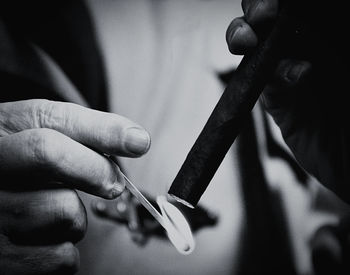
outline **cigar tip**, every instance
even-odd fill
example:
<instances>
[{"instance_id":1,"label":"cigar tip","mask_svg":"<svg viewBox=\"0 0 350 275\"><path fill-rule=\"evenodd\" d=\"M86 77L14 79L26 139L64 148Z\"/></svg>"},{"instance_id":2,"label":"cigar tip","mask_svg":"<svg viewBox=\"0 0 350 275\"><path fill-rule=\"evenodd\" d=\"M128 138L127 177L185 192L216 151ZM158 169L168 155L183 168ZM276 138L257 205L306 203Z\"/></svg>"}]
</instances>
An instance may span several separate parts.
<instances>
[{"instance_id":1,"label":"cigar tip","mask_svg":"<svg viewBox=\"0 0 350 275\"><path fill-rule=\"evenodd\" d=\"M193 206L195 205L193 205L185 200L180 198L173 194L170 194L169 192L168 196L173 199L174 199L178 202L192 209L196 208Z\"/></svg>"}]
</instances>

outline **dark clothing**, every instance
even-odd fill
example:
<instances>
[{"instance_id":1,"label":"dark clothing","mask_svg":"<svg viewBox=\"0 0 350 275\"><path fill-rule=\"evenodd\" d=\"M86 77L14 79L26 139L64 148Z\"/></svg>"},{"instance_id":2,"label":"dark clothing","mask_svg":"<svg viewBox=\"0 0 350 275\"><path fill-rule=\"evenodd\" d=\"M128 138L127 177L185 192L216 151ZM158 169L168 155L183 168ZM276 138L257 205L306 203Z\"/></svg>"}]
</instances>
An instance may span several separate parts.
<instances>
[{"instance_id":1,"label":"dark clothing","mask_svg":"<svg viewBox=\"0 0 350 275\"><path fill-rule=\"evenodd\" d=\"M106 88L103 64L96 40L92 22L86 4L82 0L64 1L40 1L9 1L0 4L0 73L1 93L0 98L2 102L22 99L39 98L45 98L57 100L63 100L55 90L54 86L35 48L38 47L47 53L58 65L93 109L107 110Z\"/></svg>"}]
</instances>

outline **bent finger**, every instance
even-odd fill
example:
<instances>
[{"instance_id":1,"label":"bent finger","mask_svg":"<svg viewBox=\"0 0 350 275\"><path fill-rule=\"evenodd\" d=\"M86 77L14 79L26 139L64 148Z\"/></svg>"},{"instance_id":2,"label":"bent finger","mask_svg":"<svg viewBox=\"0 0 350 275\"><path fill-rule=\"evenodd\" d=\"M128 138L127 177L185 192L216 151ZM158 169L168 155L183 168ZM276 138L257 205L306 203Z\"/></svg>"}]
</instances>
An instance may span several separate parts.
<instances>
[{"instance_id":1,"label":"bent finger","mask_svg":"<svg viewBox=\"0 0 350 275\"><path fill-rule=\"evenodd\" d=\"M258 39L251 27L247 24L243 18L237 18L232 21L227 30L226 35L226 39L229 49L232 54L242 55L246 53L257 45Z\"/></svg>"},{"instance_id":2,"label":"bent finger","mask_svg":"<svg viewBox=\"0 0 350 275\"><path fill-rule=\"evenodd\" d=\"M68 241L75 243L81 240L86 232L87 224L87 220L85 208L79 197L75 191L70 189L60 189L56 188L47 190L18 192L4 191L0 191L1 197L0 207L1 217L6 217L7 221L5 230L12 243L16 244L29 245L49 244Z\"/></svg>"},{"instance_id":3,"label":"bent finger","mask_svg":"<svg viewBox=\"0 0 350 275\"><path fill-rule=\"evenodd\" d=\"M131 157L137 157L147 152L150 146L150 136L141 126L122 116L116 114L103 112L94 110L71 103L59 102L37 99L5 103L0 103L0 112L1 116L0 125L0 135L12 134L23 130L37 128L47 128L55 130L70 137L75 140L99 151L113 155L119 155Z\"/></svg>"},{"instance_id":4,"label":"bent finger","mask_svg":"<svg viewBox=\"0 0 350 275\"><path fill-rule=\"evenodd\" d=\"M64 182L67 186L99 196L109 199L115 198L121 194L125 186L124 177L121 175L119 167L103 156L90 149L66 136L56 131L48 129L31 129L0 138L0 169L2 173L15 177L19 175L38 176L42 178ZM32 181L28 180L27 182L22 182L21 186L30 185Z\"/></svg>"},{"instance_id":5,"label":"bent finger","mask_svg":"<svg viewBox=\"0 0 350 275\"><path fill-rule=\"evenodd\" d=\"M80 258L78 249L70 242L65 242L57 245L37 246L20 246L9 243L2 247L1 255L2 257L0 263L0 270L8 274L16 274L37 275L73 274L78 271L80 263Z\"/></svg>"},{"instance_id":6,"label":"bent finger","mask_svg":"<svg viewBox=\"0 0 350 275\"><path fill-rule=\"evenodd\" d=\"M305 78L310 72L312 68L312 64L309 62L304 60L284 59L285 60L281 60L275 72L274 79L275 82L282 86L296 86L303 82Z\"/></svg>"},{"instance_id":7,"label":"bent finger","mask_svg":"<svg viewBox=\"0 0 350 275\"><path fill-rule=\"evenodd\" d=\"M274 77L270 83L265 88L262 95L262 101L266 109L273 117L277 124L286 128L291 128L284 125L292 125L292 121L296 121L299 119L295 116L302 110L295 110L301 107L297 107L300 99L300 94L302 94L306 88L304 85L312 69L311 63L307 61L289 59L285 59L280 62L275 72Z\"/></svg>"},{"instance_id":8,"label":"bent finger","mask_svg":"<svg viewBox=\"0 0 350 275\"><path fill-rule=\"evenodd\" d=\"M244 12L244 16L247 23L251 25L254 29L255 27L259 28L264 25L271 22L277 17L279 6L279 0L242 0L242 8Z\"/></svg>"}]
</instances>

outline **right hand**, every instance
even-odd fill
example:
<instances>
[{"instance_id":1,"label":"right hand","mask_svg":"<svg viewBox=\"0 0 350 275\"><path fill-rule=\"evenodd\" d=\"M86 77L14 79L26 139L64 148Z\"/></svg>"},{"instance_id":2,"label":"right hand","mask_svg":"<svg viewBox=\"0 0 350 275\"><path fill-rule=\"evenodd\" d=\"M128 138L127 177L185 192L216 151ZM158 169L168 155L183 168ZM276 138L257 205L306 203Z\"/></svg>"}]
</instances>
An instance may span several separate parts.
<instances>
[{"instance_id":1,"label":"right hand","mask_svg":"<svg viewBox=\"0 0 350 275\"><path fill-rule=\"evenodd\" d=\"M15 102L0 103L0 248L0 274L70 274L77 270L79 263L79 254L74 244L83 237L87 225L85 209L74 188L107 199L113 199L120 195L124 188L124 180L118 167L107 158L96 152L129 157L137 157L147 152L150 144L150 138L147 132L138 125L127 119L115 114L100 112L69 103L55 102L44 100L28 100Z\"/></svg>"},{"instance_id":2,"label":"right hand","mask_svg":"<svg viewBox=\"0 0 350 275\"><path fill-rule=\"evenodd\" d=\"M350 131L349 127L350 121L348 102L344 89L348 90L349 66L349 45L344 36L348 32L346 18L341 6L323 1L293 1L299 6L298 12L295 16L302 20L294 43L290 43L290 47L280 61L274 77L268 84L263 92L263 102L266 108L280 128L285 141L303 168L350 204ZM233 20L228 29L226 38L230 51L234 54L245 54L251 50L258 44L260 35L270 28L277 16L280 4L278 0L242 0L244 16Z\"/></svg>"}]
</instances>

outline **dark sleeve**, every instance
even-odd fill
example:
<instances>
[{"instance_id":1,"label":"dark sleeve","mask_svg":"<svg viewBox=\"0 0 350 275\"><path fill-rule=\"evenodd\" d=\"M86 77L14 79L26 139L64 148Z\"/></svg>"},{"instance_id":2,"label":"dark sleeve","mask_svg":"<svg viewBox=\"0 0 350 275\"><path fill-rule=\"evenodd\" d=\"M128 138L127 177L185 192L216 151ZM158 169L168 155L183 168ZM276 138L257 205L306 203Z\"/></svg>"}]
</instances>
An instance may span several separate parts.
<instances>
[{"instance_id":1,"label":"dark sleeve","mask_svg":"<svg viewBox=\"0 0 350 275\"><path fill-rule=\"evenodd\" d=\"M6 67L0 62L0 70L5 67L5 73L0 76L2 83L12 82L11 78L19 76L8 70L13 64L17 64L16 69L20 71L22 76L26 75L38 85L50 87L50 83L45 83L45 73L40 62L30 48L31 43L37 45L50 55L93 108L100 109L107 109L105 78L104 68L94 29L94 25L91 19L90 14L85 2L81 0L56 0L48 1L42 0L34 1L16 0L14 1L1 1L0 6L0 20L2 25L3 33L0 32L0 38L4 47L0 47L0 57L7 56L10 50L12 59L7 61ZM36 74L34 79L32 73L33 68Z\"/></svg>"}]
</instances>

